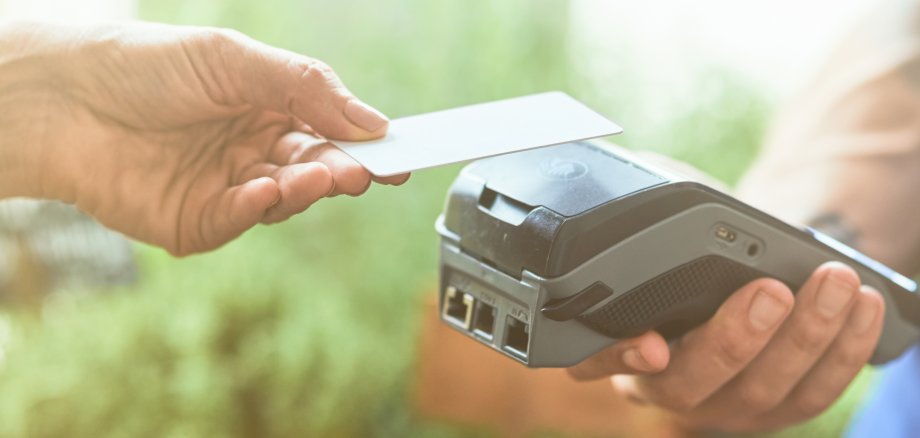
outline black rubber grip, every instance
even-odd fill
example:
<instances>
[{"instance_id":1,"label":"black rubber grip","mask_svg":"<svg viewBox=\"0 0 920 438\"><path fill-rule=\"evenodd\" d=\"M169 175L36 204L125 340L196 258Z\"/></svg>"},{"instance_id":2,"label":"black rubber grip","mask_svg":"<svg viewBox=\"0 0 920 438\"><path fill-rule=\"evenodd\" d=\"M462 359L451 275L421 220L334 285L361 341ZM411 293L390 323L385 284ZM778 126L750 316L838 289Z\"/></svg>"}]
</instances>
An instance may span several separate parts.
<instances>
[{"instance_id":1,"label":"black rubber grip","mask_svg":"<svg viewBox=\"0 0 920 438\"><path fill-rule=\"evenodd\" d=\"M580 321L595 330L613 338L624 338L636 336L653 329L658 330L667 339L676 338L709 319L729 295L752 280L769 276L755 269L721 256L713 255L702 257L672 269L623 294L597 310L578 317Z\"/></svg>"}]
</instances>

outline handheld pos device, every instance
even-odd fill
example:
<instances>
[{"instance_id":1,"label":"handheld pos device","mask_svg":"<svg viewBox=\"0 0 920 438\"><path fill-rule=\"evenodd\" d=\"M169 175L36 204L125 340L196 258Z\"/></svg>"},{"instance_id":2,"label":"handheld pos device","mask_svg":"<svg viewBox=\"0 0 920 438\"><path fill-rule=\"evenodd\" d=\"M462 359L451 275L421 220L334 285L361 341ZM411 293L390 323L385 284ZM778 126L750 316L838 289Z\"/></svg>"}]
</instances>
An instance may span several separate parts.
<instances>
[{"instance_id":1,"label":"handheld pos device","mask_svg":"<svg viewBox=\"0 0 920 438\"><path fill-rule=\"evenodd\" d=\"M440 305L442 321L473 339L529 367L567 367L575 364L622 338L632 337L654 329L671 340L707 320L731 293L758 277L774 277L796 291L820 264L834 259L855 268L863 282L882 292L887 306L881 339L870 362L881 363L897 357L920 338L920 300L915 282L815 230L796 228L712 188L647 163L627 151L589 140L483 159L467 165L454 182L436 227L440 235Z\"/></svg>"}]
</instances>

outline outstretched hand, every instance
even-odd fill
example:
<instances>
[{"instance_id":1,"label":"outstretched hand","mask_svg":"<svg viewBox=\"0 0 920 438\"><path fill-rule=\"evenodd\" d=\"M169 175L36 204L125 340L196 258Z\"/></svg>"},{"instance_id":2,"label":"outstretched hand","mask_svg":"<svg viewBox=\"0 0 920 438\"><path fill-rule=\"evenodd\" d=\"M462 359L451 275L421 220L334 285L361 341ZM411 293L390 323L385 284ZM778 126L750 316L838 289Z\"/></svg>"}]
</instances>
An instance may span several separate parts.
<instances>
[{"instance_id":1,"label":"outstretched hand","mask_svg":"<svg viewBox=\"0 0 920 438\"><path fill-rule=\"evenodd\" d=\"M138 23L89 28L67 28L38 25L10 25L0 30L0 82L11 92L0 105L5 115L13 107L26 129L13 136L28 156L20 161L39 166L20 194L72 201L107 226L180 256L217 248L257 224L283 221L326 196L363 194L372 182L401 185L409 175L378 179L323 138L363 140L384 136L389 119L353 96L328 66L314 59L262 44L234 31Z\"/></svg>"},{"instance_id":2,"label":"outstretched hand","mask_svg":"<svg viewBox=\"0 0 920 438\"><path fill-rule=\"evenodd\" d=\"M795 296L783 283L770 279L755 280L734 293L708 322L686 334L670 348L659 334L650 332L636 338L622 341L571 369L569 373L580 380L612 376L615 389L637 402L653 404L671 412L682 423L692 428L711 428L736 432L774 430L809 419L826 409L837 399L869 359L878 341L883 323L884 301L877 291L861 286L856 272L844 265L832 262L819 267Z\"/></svg>"}]
</instances>

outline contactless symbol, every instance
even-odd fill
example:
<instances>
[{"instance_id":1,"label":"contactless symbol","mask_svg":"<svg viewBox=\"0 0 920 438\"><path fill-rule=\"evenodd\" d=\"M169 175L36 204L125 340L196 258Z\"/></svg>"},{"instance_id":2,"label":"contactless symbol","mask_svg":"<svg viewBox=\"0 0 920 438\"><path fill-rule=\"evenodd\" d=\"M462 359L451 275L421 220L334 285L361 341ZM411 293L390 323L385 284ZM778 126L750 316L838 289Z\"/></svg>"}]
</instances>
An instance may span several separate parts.
<instances>
[{"instance_id":1,"label":"contactless symbol","mask_svg":"<svg viewBox=\"0 0 920 438\"><path fill-rule=\"evenodd\" d=\"M541 162L539 167L542 175L549 179L564 181L577 179L586 175L589 169L587 165L579 161L570 159L548 158Z\"/></svg>"}]
</instances>

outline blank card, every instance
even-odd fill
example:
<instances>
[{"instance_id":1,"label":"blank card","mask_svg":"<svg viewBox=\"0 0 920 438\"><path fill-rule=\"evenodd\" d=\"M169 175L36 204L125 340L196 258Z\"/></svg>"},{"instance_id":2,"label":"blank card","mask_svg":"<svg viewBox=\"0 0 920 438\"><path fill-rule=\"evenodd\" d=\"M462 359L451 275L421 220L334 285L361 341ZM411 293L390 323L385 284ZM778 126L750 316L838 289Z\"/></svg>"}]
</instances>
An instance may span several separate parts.
<instances>
[{"instance_id":1,"label":"blank card","mask_svg":"<svg viewBox=\"0 0 920 438\"><path fill-rule=\"evenodd\" d=\"M400 118L392 120L387 135L380 139L362 142L330 141L375 175L388 176L459 162L546 146L622 133L622 128L563 92L549 92Z\"/></svg>"}]
</instances>

